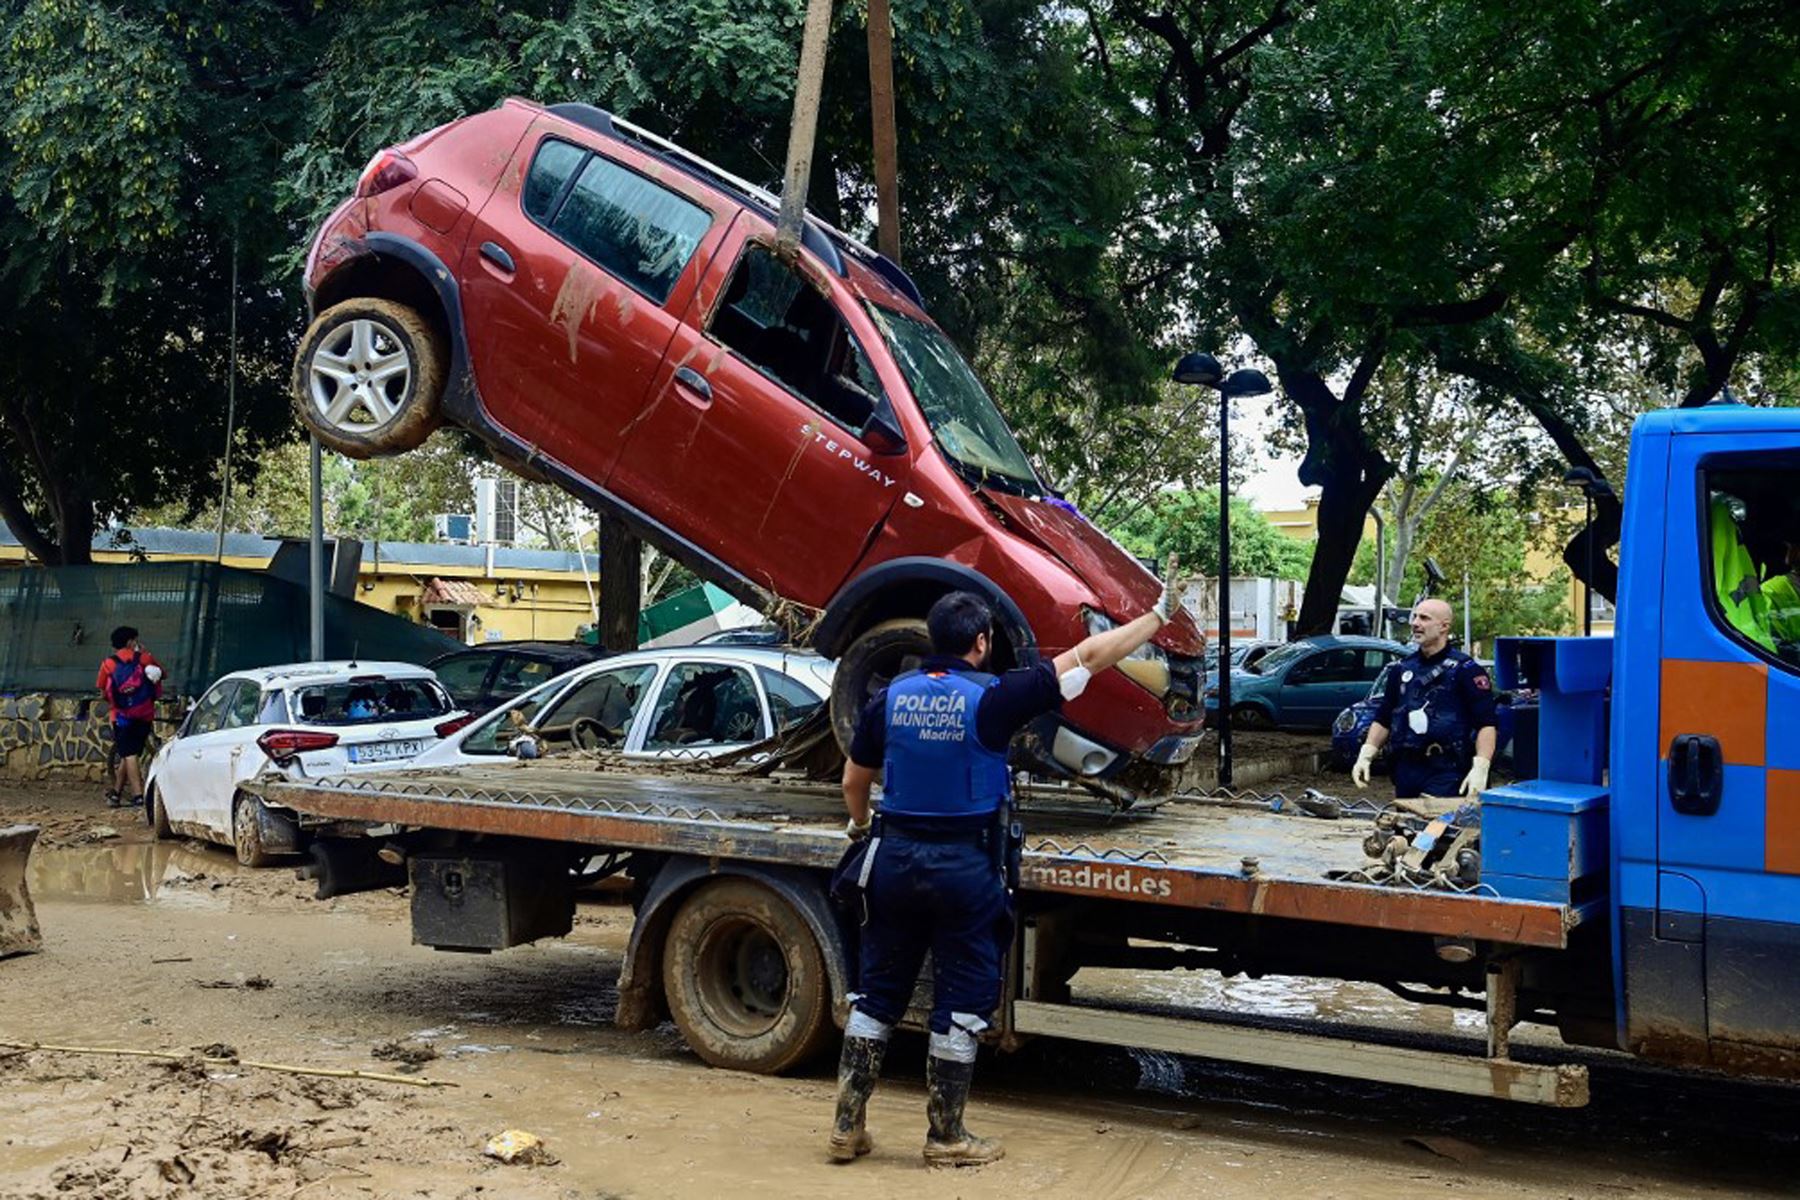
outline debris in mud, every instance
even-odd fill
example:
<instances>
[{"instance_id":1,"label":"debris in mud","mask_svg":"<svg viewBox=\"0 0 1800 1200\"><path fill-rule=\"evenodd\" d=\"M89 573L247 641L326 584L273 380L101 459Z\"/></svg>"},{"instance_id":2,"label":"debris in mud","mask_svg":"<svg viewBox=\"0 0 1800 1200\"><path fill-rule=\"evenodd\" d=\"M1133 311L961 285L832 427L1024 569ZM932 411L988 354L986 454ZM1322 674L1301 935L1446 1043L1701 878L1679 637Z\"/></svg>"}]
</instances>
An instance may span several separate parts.
<instances>
[{"instance_id":1,"label":"debris in mud","mask_svg":"<svg viewBox=\"0 0 1800 1200\"><path fill-rule=\"evenodd\" d=\"M306 1078L299 1082L297 1090L323 1111L345 1110L356 1106L365 1098L366 1093L361 1088L324 1079Z\"/></svg>"},{"instance_id":2,"label":"debris in mud","mask_svg":"<svg viewBox=\"0 0 1800 1200\"><path fill-rule=\"evenodd\" d=\"M228 1043L216 1042L205 1046L192 1048L205 1059L236 1061L239 1057L239 1051Z\"/></svg>"},{"instance_id":3,"label":"debris in mud","mask_svg":"<svg viewBox=\"0 0 1800 1200\"><path fill-rule=\"evenodd\" d=\"M505 1131L489 1139L483 1149L483 1154L508 1165L554 1165L559 1161L544 1146L540 1138L526 1131L514 1129Z\"/></svg>"},{"instance_id":4,"label":"debris in mud","mask_svg":"<svg viewBox=\"0 0 1800 1200\"><path fill-rule=\"evenodd\" d=\"M275 986L273 981L259 974L240 981L217 979L210 981L196 980L197 986L206 989L252 990L257 991L266 990Z\"/></svg>"},{"instance_id":5,"label":"debris in mud","mask_svg":"<svg viewBox=\"0 0 1800 1200\"><path fill-rule=\"evenodd\" d=\"M88 827L71 836L68 840L68 845L82 845L117 839L120 837L118 830L111 826L102 824L97 824Z\"/></svg>"},{"instance_id":6,"label":"debris in mud","mask_svg":"<svg viewBox=\"0 0 1800 1200\"><path fill-rule=\"evenodd\" d=\"M406 1042L392 1040L375 1045L371 1053L374 1059L400 1062L402 1071L417 1072L423 1065L439 1058L440 1054L431 1042Z\"/></svg>"},{"instance_id":7,"label":"debris in mud","mask_svg":"<svg viewBox=\"0 0 1800 1200\"><path fill-rule=\"evenodd\" d=\"M205 1059L200 1054L190 1054L178 1058L162 1059L156 1060L156 1065L169 1072L171 1078L184 1083L198 1084L207 1082L209 1077Z\"/></svg>"}]
</instances>

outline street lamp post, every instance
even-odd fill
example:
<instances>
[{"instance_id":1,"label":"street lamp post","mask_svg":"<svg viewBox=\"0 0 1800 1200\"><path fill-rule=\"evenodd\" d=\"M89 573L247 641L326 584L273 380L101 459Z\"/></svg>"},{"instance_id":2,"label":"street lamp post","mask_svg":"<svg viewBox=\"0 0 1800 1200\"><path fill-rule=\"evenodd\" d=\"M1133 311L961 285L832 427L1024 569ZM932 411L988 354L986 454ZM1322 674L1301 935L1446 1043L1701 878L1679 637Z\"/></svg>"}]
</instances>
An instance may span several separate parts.
<instances>
[{"instance_id":1,"label":"street lamp post","mask_svg":"<svg viewBox=\"0 0 1800 1200\"><path fill-rule=\"evenodd\" d=\"M1238 369L1227 376L1214 355L1192 352L1181 359L1172 373L1175 383L1211 387L1219 391L1220 471L1218 616L1219 692L1219 786L1232 787L1230 628L1229 444L1229 406L1234 397L1264 395L1273 389L1265 373L1251 368ZM1204 696L1200 697L1204 714Z\"/></svg>"}]
</instances>

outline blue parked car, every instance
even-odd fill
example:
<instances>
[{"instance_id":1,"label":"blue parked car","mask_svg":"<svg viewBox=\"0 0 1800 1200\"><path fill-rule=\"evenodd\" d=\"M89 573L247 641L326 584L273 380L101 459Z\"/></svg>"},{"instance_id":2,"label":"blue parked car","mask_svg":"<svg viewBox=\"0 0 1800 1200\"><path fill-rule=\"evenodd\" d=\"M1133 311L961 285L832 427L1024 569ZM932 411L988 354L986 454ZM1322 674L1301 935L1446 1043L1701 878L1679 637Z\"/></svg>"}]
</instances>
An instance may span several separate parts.
<instances>
[{"instance_id":1,"label":"blue parked car","mask_svg":"<svg viewBox=\"0 0 1800 1200\"><path fill-rule=\"evenodd\" d=\"M1385 687L1390 667L1384 669L1370 687L1366 695L1342 711L1332 725L1332 760L1339 769L1347 769L1353 764L1366 737ZM1496 723L1497 733L1496 759L1506 758L1516 730L1526 711L1530 711L1535 721L1536 692L1509 693L1500 691L1497 695ZM1388 747L1384 744L1374 763L1378 770L1385 770L1389 755Z\"/></svg>"},{"instance_id":2,"label":"blue parked car","mask_svg":"<svg viewBox=\"0 0 1800 1200\"><path fill-rule=\"evenodd\" d=\"M1290 643L1273 650L1247 669L1232 672L1232 719L1235 728L1327 730L1346 706L1364 697L1384 667L1407 652L1407 647L1391 640L1357 636L1321 636ZM1205 692L1209 722L1216 722L1219 698L1216 682Z\"/></svg>"}]
</instances>

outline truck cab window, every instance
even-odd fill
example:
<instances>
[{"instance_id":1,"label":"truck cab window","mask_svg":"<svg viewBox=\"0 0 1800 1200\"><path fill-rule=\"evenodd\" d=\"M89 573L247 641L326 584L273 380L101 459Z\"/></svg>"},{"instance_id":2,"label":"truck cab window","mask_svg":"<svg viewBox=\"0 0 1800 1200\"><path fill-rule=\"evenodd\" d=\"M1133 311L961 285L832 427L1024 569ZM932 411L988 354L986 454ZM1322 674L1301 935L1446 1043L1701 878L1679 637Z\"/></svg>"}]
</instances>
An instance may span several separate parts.
<instances>
[{"instance_id":1,"label":"truck cab window","mask_svg":"<svg viewBox=\"0 0 1800 1200\"><path fill-rule=\"evenodd\" d=\"M1800 666L1800 490L1794 486L1800 475L1800 464L1765 465L1763 461L1706 472L1702 536L1708 586L1707 606L1717 624L1735 640L1792 669Z\"/></svg>"},{"instance_id":2,"label":"truck cab window","mask_svg":"<svg viewBox=\"0 0 1800 1200\"><path fill-rule=\"evenodd\" d=\"M828 299L791 268L780 262L767 247L753 243L746 249L724 293L709 332L769 378L853 433L860 433L883 398L882 386L868 357Z\"/></svg>"}]
</instances>

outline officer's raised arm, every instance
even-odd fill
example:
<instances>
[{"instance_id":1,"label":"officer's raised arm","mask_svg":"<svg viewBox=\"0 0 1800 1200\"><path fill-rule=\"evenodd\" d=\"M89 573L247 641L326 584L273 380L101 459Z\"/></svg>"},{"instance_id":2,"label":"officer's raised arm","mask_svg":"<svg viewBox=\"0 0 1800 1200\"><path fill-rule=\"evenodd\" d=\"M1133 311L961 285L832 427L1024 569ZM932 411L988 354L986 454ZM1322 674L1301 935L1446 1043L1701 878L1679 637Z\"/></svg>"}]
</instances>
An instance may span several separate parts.
<instances>
[{"instance_id":1,"label":"officer's raised arm","mask_svg":"<svg viewBox=\"0 0 1800 1200\"><path fill-rule=\"evenodd\" d=\"M1082 693L1093 675L1114 666L1147 643L1171 618L1174 601L1172 590L1166 581L1156 604L1150 611L1123 625L1092 635L1054 658L1052 663L1064 699L1073 699ZM1167 568L1167 579L1174 579L1177 563L1176 556L1171 553Z\"/></svg>"}]
</instances>

